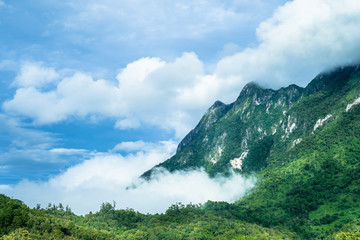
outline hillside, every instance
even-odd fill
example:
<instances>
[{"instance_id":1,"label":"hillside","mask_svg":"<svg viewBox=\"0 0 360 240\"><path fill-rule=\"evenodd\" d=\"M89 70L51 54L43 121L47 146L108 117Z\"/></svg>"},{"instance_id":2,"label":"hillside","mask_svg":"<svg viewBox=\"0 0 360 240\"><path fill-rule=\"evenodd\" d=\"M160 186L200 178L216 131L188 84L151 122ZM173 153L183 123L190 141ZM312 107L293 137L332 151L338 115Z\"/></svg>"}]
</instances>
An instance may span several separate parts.
<instances>
[{"instance_id":1,"label":"hillside","mask_svg":"<svg viewBox=\"0 0 360 240\"><path fill-rule=\"evenodd\" d=\"M245 86L234 103L227 105L219 101L215 102L209 109L197 125L179 144L175 156L154 167L163 167L171 171L181 170L202 167L212 176L220 173L227 174L231 168L240 173L246 173L257 172L274 163L278 156L289 151L302 141L320 132L326 124L330 123L344 114L354 105L359 102L360 91L358 78L360 70L358 66L347 66L320 74L304 88L293 85L278 90L264 89L254 83L250 83ZM150 179L152 169L142 175Z\"/></svg>"},{"instance_id":2,"label":"hillside","mask_svg":"<svg viewBox=\"0 0 360 240\"><path fill-rule=\"evenodd\" d=\"M359 168L360 158L360 106L356 104L359 102L359 67L348 67L338 69L330 73L320 75L305 88L307 94L288 112L288 125L295 123L296 128L289 136L289 141L282 141L284 135L278 136L268 159L269 167L259 173L261 180L254 192L236 204L241 210L241 216L252 222L261 222L263 226L286 225L294 231L301 233L304 238L322 238L333 232L342 231L353 231L358 228L360 212L359 206L360 180Z\"/></svg>"},{"instance_id":3,"label":"hillside","mask_svg":"<svg viewBox=\"0 0 360 240\"><path fill-rule=\"evenodd\" d=\"M4 239L147 239L358 239L360 234L360 103L360 66L345 66L320 74L304 88L293 85L278 90L264 89L253 83L246 85L235 102L228 105L217 101L207 112L196 127L180 143L176 153L173 157L157 166L173 171L203 167L212 176L229 173L230 169L246 175L255 174L258 179L257 186L243 198L232 204L221 202L208 202L203 205L192 204L184 205L179 203L170 207L165 214L145 215L130 209L124 210L116 210L114 205L105 202L100 208L99 212L80 216L74 215L68 207L50 205L46 208L30 209L19 201L0 195L0 236ZM143 176L150 180L152 170L148 170Z\"/></svg>"},{"instance_id":4,"label":"hillside","mask_svg":"<svg viewBox=\"0 0 360 240\"><path fill-rule=\"evenodd\" d=\"M358 229L360 213L359 209L360 179L359 169L360 151L360 76L359 66L345 66L320 74L303 89L294 85L276 90L264 89L253 83L246 85L238 98L234 103L227 105L217 102L209 109L194 130L189 133L179 145L176 155L157 166L166 168L171 171L202 167L212 176L219 173L227 173L231 167L242 174L256 173L259 179L258 185L248 196L234 204L233 214L236 218L268 227L285 226L305 239L327 236L339 231L354 231ZM150 179L151 170L143 175Z\"/></svg>"}]
</instances>

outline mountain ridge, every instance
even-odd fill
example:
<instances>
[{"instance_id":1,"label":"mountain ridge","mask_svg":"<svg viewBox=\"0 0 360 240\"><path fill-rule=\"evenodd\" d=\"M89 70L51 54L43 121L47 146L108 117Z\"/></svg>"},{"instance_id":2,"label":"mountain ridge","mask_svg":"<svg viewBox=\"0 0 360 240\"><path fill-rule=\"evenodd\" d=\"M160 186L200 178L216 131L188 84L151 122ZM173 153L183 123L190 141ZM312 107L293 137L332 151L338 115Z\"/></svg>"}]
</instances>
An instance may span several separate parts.
<instances>
[{"instance_id":1,"label":"mountain ridge","mask_svg":"<svg viewBox=\"0 0 360 240\"><path fill-rule=\"evenodd\" d=\"M178 170L184 170L202 167L213 177L218 173L228 175L230 167L236 171L246 173L263 169L267 165L266 160L276 147L280 152L279 139L286 142L287 147L281 150L287 150L293 147L324 124L333 120L337 115L338 109L332 114L328 106L315 114L303 109L311 101L320 101L345 87L351 77L359 71L359 65L341 67L318 74L304 89L294 84L276 90L262 88L257 83L251 82L245 85L234 103L227 104L217 101L208 109L197 125L180 143L174 156L154 167L163 167L171 172ZM253 158L255 153L262 144L268 145L272 151L264 149L268 153L263 156L258 156L252 161L245 161L249 153ZM243 165L243 163L259 165L253 161L263 162L263 166L256 167ZM141 176L147 179L151 179L151 169ZM351 104L351 98L345 100L338 96L338 100ZM334 103L333 109L339 108L339 104ZM348 94L351 89L347 89L344 94ZM326 113L321 112L328 109Z\"/></svg>"}]
</instances>

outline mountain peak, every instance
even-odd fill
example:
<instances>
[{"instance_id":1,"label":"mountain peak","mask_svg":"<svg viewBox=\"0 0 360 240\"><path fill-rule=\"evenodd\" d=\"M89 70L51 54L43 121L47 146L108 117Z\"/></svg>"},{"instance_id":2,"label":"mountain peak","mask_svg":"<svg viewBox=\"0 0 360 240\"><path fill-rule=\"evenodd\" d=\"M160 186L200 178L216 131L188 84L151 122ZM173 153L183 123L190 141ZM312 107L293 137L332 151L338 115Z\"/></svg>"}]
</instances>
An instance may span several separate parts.
<instances>
[{"instance_id":1,"label":"mountain peak","mask_svg":"<svg viewBox=\"0 0 360 240\"><path fill-rule=\"evenodd\" d=\"M215 109L226 106L227 105L222 102L218 100L216 101L215 102L210 108L211 109Z\"/></svg>"},{"instance_id":2,"label":"mountain peak","mask_svg":"<svg viewBox=\"0 0 360 240\"><path fill-rule=\"evenodd\" d=\"M351 76L355 73L360 71L360 65L346 65L348 66L343 66L336 68L330 70L319 74L306 86L307 94L311 94L325 89L326 87L330 90L335 90L344 85L350 80L351 80Z\"/></svg>"},{"instance_id":3,"label":"mountain peak","mask_svg":"<svg viewBox=\"0 0 360 240\"><path fill-rule=\"evenodd\" d=\"M244 96L250 96L258 92L260 91L258 90L264 90L260 85L254 82L249 82L251 83L246 84L243 88L241 92L239 97Z\"/></svg>"},{"instance_id":4,"label":"mountain peak","mask_svg":"<svg viewBox=\"0 0 360 240\"><path fill-rule=\"evenodd\" d=\"M262 88L256 83L252 82L245 85L236 101L231 104L225 104L217 100L206 112L196 127L180 142L176 153L173 157L158 165L172 171L202 167L212 176L221 173L227 173L232 166L233 170L246 172L259 171L268 165L272 153L288 152L301 142L314 134L314 127L319 123L331 122L335 117L330 120L328 116L338 116L347 109L348 104L355 105L360 95L359 84L360 70L355 67L344 67L334 71L320 74L305 88L300 87L294 84L276 90ZM151 176L151 170L146 175ZM273 156L271 161L276 161Z\"/></svg>"}]
</instances>

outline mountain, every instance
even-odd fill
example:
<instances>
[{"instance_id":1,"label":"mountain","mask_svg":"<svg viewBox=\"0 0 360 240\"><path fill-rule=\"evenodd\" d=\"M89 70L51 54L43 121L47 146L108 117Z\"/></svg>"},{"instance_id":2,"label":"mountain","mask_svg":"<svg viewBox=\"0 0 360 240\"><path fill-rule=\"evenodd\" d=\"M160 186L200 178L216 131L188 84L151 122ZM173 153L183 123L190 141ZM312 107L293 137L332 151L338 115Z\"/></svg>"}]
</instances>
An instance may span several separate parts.
<instances>
[{"instance_id":1,"label":"mountain","mask_svg":"<svg viewBox=\"0 0 360 240\"><path fill-rule=\"evenodd\" d=\"M342 231L357 232L359 228L360 206L360 114L360 71L359 66L347 66L319 75L305 88L302 97L291 108L287 114L288 121L283 124L285 130L278 135L274 134L274 143L267 159L268 167L258 173L260 180L253 192L243 199L236 203L238 209L237 214L241 215L244 220L260 223L264 226L286 225L293 231L300 233L304 239L325 238L332 233ZM287 136L286 131L287 126L294 127Z\"/></svg>"},{"instance_id":2,"label":"mountain","mask_svg":"<svg viewBox=\"0 0 360 240\"><path fill-rule=\"evenodd\" d=\"M72 213L69 207L50 205L45 209L39 207L31 210L20 201L12 199L0 194L0 240L11 239L337 239L360 239L360 66L344 66L320 74L304 88L293 85L277 90L265 89L254 83L246 85L235 102L228 105L218 101L213 104L202 118L199 123L179 144L176 154L171 158L157 166L173 171L203 167L212 177L218 174L230 174L231 169L245 175L255 174L258 180L255 188L244 197L233 203L207 201L205 204L174 204L163 214L141 214L131 209L123 210L115 210L115 206L109 203L102 204L99 212L78 216ZM153 172L152 168L142 176L150 179Z\"/></svg>"},{"instance_id":3,"label":"mountain","mask_svg":"<svg viewBox=\"0 0 360 240\"><path fill-rule=\"evenodd\" d=\"M228 206L226 211L221 207L214 207L218 211L223 211L237 219L271 228L284 227L293 232L298 234L300 239L355 239L360 236L360 87L360 66L344 66L317 75L305 88L292 85L278 90L264 89L253 83L246 85L235 102L228 105L217 102L208 110L199 123L181 142L174 156L155 167L164 167L170 171L174 171L202 167L212 176L219 174L228 174L231 168L243 174L255 173L258 179L256 187L246 196L235 203ZM153 168L142 176L150 179Z\"/></svg>"},{"instance_id":4,"label":"mountain","mask_svg":"<svg viewBox=\"0 0 360 240\"><path fill-rule=\"evenodd\" d=\"M166 161L154 167L162 167L170 171L183 170L202 167L211 176L221 173L227 175L231 169L243 173L257 172L279 162L279 156L289 152L298 144L320 132L326 125L332 122L350 110L355 105L360 102L359 83L358 78L360 70L358 66L346 66L326 72L320 74L304 88L294 85L277 90L265 89L254 83L249 83L244 87L236 101L228 105L217 101L209 108L198 124L179 144L175 155ZM146 178L150 179L153 168L142 175Z\"/></svg>"}]
</instances>

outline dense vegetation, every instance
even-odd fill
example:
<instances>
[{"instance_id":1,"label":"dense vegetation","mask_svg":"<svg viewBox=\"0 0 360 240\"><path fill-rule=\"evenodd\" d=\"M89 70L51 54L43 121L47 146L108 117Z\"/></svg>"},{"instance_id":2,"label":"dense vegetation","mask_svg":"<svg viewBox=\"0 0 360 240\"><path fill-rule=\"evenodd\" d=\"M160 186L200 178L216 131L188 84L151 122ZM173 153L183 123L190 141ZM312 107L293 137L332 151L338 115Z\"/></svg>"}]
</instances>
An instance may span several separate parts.
<instances>
[{"instance_id":1,"label":"dense vegetation","mask_svg":"<svg viewBox=\"0 0 360 240\"><path fill-rule=\"evenodd\" d=\"M270 239L293 239L295 235L286 230L270 229L236 219L227 214L227 211L217 211L218 208L225 210L231 206L226 203L208 203L204 206L191 204L185 205L179 203L172 206L167 210L165 214L147 215L136 212L132 209L122 210L116 210L113 205L109 203L105 203L101 206L100 211L94 214L88 214L84 216L76 216L69 209L65 210L60 203L59 206L50 205L47 209L30 209L24 205L21 201L8 198L4 195L0 195L0 239L6 240L13 239L155 239Z\"/></svg>"},{"instance_id":2,"label":"dense vegetation","mask_svg":"<svg viewBox=\"0 0 360 240\"><path fill-rule=\"evenodd\" d=\"M360 106L355 106L353 110L331 123L320 133L304 140L289 152L278 157L271 167L259 173L262 180L253 193L235 204L239 209L239 216L246 221L257 223L268 227L280 225L288 226L290 230L299 233L304 239L317 237L321 238L340 231L356 230L358 226L358 220L360 216L360 173L359 169L360 165Z\"/></svg>"},{"instance_id":3,"label":"dense vegetation","mask_svg":"<svg viewBox=\"0 0 360 240\"><path fill-rule=\"evenodd\" d=\"M98 213L90 213L84 216L75 216L69 207L50 205L44 209L40 208L30 209L20 201L0 195L0 239L191 239L360 239L360 104L353 104L355 99L360 99L360 69L356 66L348 66L317 76L305 89L292 85L277 91L261 88L254 84L247 85L240 95L237 101L229 106L217 101L208 111L197 126L180 144L176 155L161 165L172 171L196 167L204 167L211 176L219 173L227 174L230 159L239 157L243 152L248 152L242 162L242 168L236 171L246 174L256 173L259 183L247 196L232 204L224 202L208 202L203 205L193 204L184 205L179 203L172 206L163 214L150 215L138 213L131 209L115 210L115 204L103 203ZM143 175L150 179L151 170Z\"/></svg>"}]
</instances>

